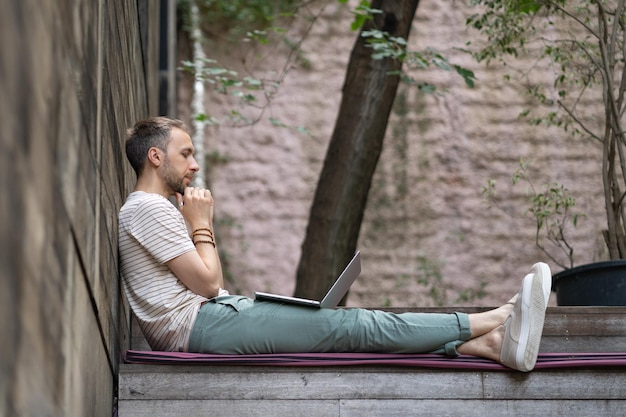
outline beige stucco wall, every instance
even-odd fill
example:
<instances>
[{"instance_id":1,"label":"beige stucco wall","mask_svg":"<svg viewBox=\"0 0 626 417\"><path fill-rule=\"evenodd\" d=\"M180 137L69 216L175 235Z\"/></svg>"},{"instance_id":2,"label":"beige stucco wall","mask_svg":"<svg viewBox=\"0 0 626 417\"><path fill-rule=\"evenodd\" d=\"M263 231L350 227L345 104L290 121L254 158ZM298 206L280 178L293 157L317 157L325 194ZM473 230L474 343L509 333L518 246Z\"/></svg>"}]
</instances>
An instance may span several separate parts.
<instances>
[{"instance_id":1,"label":"beige stucco wall","mask_svg":"<svg viewBox=\"0 0 626 417\"><path fill-rule=\"evenodd\" d=\"M451 61L473 70L478 78L476 88L470 90L456 74L432 69L413 75L426 78L447 92L439 95L425 95L403 85L399 90L387 132L384 149L373 183L358 245L363 255L363 272L351 291L349 306L425 306L440 303L451 305L494 305L507 300L534 261L547 261L556 273L561 269L534 248L534 223L524 219L526 185L510 186L510 179L520 159L534 160L531 173L537 186L556 180L575 192L579 209L588 216L573 233L578 264L598 258L600 231L604 224L598 146L568 139L561 130L529 126L517 117L529 102L521 87L503 80L503 67L478 64L456 48L477 37L463 24L469 12L463 1L421 2L410 38L412 50L432 47L446 54ZM331 0L302 44L304 61L295 62L261 121L250 127L207 128L207 149L214 154L209 163L209 182L216 198L221 251L229 272L229 289L249 295L256 289L291 293L295 285L295 274L316 183L336 117L347 60L357 34L349 30L350 10ZM226 64L237 65L242 56L260 79L263 67L279 69L284 62L281 47L256 54L217 44L210 44L208 54ZM508 214L484 204L481 189L489 179L495 179L501 204ZM212 116L229 109L222 95L212 95L206 106ZM293 129L274 127L267 119L271 116L291 126L304 126L310 133L306 136ZM188 117L189 85L181 83L181 115ZM470 294L482 288L484 295L459 301L459 294ZM428 295L434 285L439 295Z\"/></svg>"}]
</instances>

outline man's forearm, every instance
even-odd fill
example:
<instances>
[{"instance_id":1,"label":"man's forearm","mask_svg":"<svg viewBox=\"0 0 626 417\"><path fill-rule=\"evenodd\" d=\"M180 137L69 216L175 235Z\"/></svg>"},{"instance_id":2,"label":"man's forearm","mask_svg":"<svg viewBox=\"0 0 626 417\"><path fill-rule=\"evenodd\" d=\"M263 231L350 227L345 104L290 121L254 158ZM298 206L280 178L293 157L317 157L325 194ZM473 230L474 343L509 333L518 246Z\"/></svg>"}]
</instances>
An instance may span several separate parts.
<instances>
[{"instance_id":1,"label":"man's forearm","mask_svg":"<svg viewBox=\"0 0 626 417\"><path fill-rule=\"evenodd\" d=\"M211 283L223 289L224 285L222 268L217 247L214 241L212 243L201 241L201 239L195 239L194 243L197 251L200 257L209 271L209 279Z\"/></svg>"}]
</instances>

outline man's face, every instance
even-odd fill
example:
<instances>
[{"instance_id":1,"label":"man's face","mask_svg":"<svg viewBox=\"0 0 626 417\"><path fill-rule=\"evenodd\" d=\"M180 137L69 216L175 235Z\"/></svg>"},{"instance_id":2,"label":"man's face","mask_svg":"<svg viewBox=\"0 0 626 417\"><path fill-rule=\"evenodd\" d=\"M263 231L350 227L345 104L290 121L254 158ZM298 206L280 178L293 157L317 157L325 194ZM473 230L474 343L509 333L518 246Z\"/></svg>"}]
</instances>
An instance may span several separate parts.
<instances>
[{"instance_id":1,"label":"man's face","mask_svg":"<svg viewBox=\"0 0 626 417\"><path fill-rule=\"evenodd\" d=\"M191 182L195 173L200 169L194 157L194 148L190 136L182 130L177 128L173 128L171 134L172 138L167 147L162 168L163 179L172 192L183 194L185 189Z\"/></svg>"}]
</instances>

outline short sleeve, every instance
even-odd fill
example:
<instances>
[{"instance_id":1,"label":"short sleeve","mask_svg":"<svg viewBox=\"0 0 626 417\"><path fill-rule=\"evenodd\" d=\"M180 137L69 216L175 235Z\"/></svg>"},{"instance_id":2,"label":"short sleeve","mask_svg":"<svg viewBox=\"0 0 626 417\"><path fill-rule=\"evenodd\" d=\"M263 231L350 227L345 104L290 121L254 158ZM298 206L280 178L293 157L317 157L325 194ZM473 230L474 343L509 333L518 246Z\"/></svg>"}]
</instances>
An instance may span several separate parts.
<instances>
[{"instance_id":1,"label":"short sleeve","mask_svg":"<svg viewBox=\"0 0 626 417\"><path fill-rule=\"evenodd\" d=\"M170 201L160 197L143 200L137 207L129 225L129 232L159 263L165 263L187 252L196 250L190 238L183 216Z\"/></svg>"}]
</instances>

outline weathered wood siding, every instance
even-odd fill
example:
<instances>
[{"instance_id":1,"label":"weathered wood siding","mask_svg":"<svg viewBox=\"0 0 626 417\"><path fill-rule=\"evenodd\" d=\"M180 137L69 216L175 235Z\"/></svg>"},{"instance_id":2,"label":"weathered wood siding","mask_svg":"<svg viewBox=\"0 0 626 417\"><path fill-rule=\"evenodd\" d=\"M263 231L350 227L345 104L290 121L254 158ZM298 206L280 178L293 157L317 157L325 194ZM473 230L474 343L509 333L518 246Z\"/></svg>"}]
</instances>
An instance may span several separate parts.
<instances>
[{"instance_id":1,"label":"weathered wood siding","mask_svg":"<svg viewBox=\"0 0 626 417\"><path fill-rule=\"evenodd\" d=\"M0 202L0 258L2 275L0 286L0 416L112 416L120 348L128 343L128 325L118 326L118 322L127 323L128 314L121 303L117 271L117 212L133 180L122 153L125 129L137 118L157 111L159 1L13 0L4 3L0 15L0 37L3 43L0 55L0 115L1 125L0 180L2 184Z\"/></svg>"},{"instance_id":2,"label":"weathered wood siding","mask_svg":"<svg viewBox=\"0 0 626 417\"><path fill-rule=\"evenodd\" d=\"M622 416L626 401L624 396L626 371L622 368L551 370L534 371L528 374L496 371L450 371L419 368L367 367L288 368L280 369L268 367L189 367L165 366L142 366L132 372L125 366L121 374L122 385L133 389L120 391L119 417L153 417L208 416L214 417L253 416L293 417L298 416L346 417L377 416L394 417L417 416L469 416L482 417L487 415L512 416Z\"/></svg>"}]
</instances>

